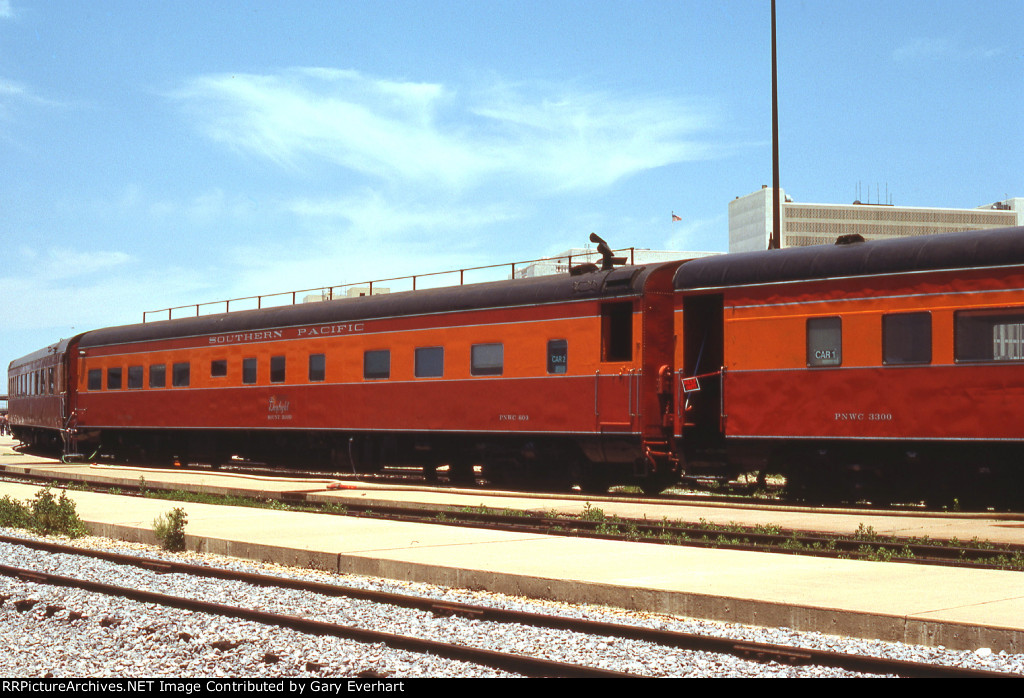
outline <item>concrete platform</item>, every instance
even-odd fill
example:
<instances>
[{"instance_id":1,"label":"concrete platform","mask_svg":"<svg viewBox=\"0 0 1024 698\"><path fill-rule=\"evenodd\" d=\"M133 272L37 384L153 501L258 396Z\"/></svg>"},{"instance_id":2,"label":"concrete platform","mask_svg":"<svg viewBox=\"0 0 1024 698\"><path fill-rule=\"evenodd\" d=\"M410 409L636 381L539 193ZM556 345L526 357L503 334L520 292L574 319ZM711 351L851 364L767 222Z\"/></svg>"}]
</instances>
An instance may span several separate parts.
<instances>
[{"instance_id":1,"label":"concrete platform","mask_svg":"<svg viewBox=\"0 0 1024 698\"><path fill-rule=\"evenodd\" d=\"M592 540L198 504L182 504L188 516L187 543L189 549L286 564L572 602L586 602L686 616L965 649L987 648L1024 653L1024 573L956 569ZM96 535L153 543L152 520L178 505L167 501L69 491L82 518ZM255 480L245 477L203 473L204 489L307 492L307 496L340 500L384 496L374 489L330 490L327 485L289 480ZM0 443L0 462L10 468L44 468L71 474L84 467L48 463L12 453ZM108 472L112 480L137 484L139 478L196 480L194 474L129 470ZM0 495L29 500L39 486L0 483ZM501 498L500 507L528 504L547 511L553 504L525 498ZM567 499L556 507L583 509L587 502ZM486 505L488 497L471 494L457 495ZM1020 521L994 522L1018 532ZM423 493L408 492L410 501L427 499ZM744 512L729 511L731 521Z\"/></svg>"}]
</instances>

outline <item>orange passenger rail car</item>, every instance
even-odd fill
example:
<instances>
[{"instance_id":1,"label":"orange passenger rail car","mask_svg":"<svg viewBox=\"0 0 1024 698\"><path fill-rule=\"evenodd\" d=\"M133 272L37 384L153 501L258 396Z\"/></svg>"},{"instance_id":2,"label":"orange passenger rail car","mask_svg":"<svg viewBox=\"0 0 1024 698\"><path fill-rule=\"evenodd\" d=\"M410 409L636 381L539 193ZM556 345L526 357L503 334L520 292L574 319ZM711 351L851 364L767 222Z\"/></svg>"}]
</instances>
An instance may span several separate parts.
<instances>
[{"instance_id":1,"label":"orange passenger rail car","mask_svg":"<svg viewBox=\"0 0 1024 698\"><path fill-rule=\"evenodd\" d=\"M680 266L675 278L678 381L677 449L691 473L708 472L729 476L752 469L786 474L793 492L812 499L904 500L925 497L938 501L995 495L1018 498L1024 457L1024 227L780 250L698 259Z\"/></svg>"},{"instance_id":2,"label":"orange passenger rail car","mask_svg":"<svg viewBox=\"0 0 1024 698\"><path fill-rule=\"evenodd\" d=\"M60 434L70 451L144 462L200 462L220 464L236 456L263 462L370 472L387 465L419 465L429 472L446 465L455 479L472 479L476 465L492 483L562 488L576 484L599 491L614 483L639 483L659 489L677 478L677 469L671 453L670 386L658 378L673 371L672 277L679 262L336 300L87 331L60 348L72 379L62 393L64 416L20 428Z\"/></svg>"}]
</instances>

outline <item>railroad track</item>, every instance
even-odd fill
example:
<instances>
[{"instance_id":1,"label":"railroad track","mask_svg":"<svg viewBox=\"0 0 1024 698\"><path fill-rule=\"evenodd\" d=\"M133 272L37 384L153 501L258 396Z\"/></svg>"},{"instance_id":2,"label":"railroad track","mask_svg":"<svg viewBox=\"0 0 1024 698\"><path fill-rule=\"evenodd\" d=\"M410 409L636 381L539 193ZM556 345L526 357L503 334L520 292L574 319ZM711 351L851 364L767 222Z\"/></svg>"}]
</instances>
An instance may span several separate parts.
<instances>
[{"instance_id":1,"label":"railroad track","mask_svg":"<svg viewBox=\"0 0 1024 698\"><path fill-rule=\"evenodd\" d=\"M812 511L821 509L821 504L805 504L797 499L788 499L783 496L784 486L778 483L770 483L764 486L749 482L727 482L699 477L685 477L679 486L684 492L670 490L657 495L642 495L622 490L602 493L535 489L518 490L503 488L494 489L486 479L478 475L471 481L453 481L448 476L446 466L442 466L434 477L427 475L418 467L386 467L379 473L358 473L278 467L244 461L237 461L215 468L205 464L189 464L189 469L208 472L260 477L319 480L330 478L342 481L393 484L422 487L430 491L448 492L454 489L464 489L498 495L518 496L522 494L579 497L584 497L592 501L615 501L640 496L649 501L686 504L705 503L750 506L776 505ZM892 505L899 511L949 513L945 507L928 507L918 501ZM862 502L841 503L842 509L872 512L888 509L889 505L879 505ZM51 452L33 450L20 446L13 449L19 452L46 458L60 458ZM122 464L101 459L95 462L108 464L115 467ZM1013 513L1008 510L995 509L994 513ZM145 468L159 468L159 466L139 466ZM176 470L169 467L160 469ZM981 509L982 514L989 509Z\"/></svg>"},{"instance_id":2,"label":"railroad track","mask_svg":"<svg viewBox=\"0 0 1024 698\"><path fill-rule=\"evenodd\" d=\"M368 643L380 643L393 648L437 655L449 659L479 664L532 677L585 678L637 678L631 674L512 654L378 631L238 606L210 602L47 573L0 564L0 573L27 582L76 588L92 592L168 607L235 618L293 630L313 635L328 635Z\"/></svg>"},{"instance_id":3,"label":"railroad track","mask_svg":"<svg viewBox=\"0 0 1024 698\"><path fill-rule=\"evenodd\" d=\"M762 643L758 643L568 617L441 601L434 599L254 573L77 547L46 541L0 536L0 542L52 553L87 556L118 565L138 567L161 574L176 574L241 582L258 587L295 590L314 595L340 597L425 611L435 616L454 616L481 622L546 628L599 637L641 641L655 646L728 655L761 662L774 662L795 666L823 666L861 673L916 677L1001 677L1014 676L1006 673ZM454 660L471 662L527 676L556 677L637 677L637 674L510 653L357 627L309 618L205 601L0 564L0 574L33 583L65 586L161 605L253 621L316 635L330 635L417 652L427 652Z\"/></svg>"},{"instance_id":4,"label":"railroad track","mask_svg":"<svg viewBox=\"0 0 1024 698\"><path fill-rule=\"evenodd\" d=\"M759 527L722 526L713 524L625 519L606 515L589 500L581 517L552 516L476 508L371 503L367 504L345 503L342 511L333 510L328 513L419 523L463 526L548 535L586 536L614 540L775 553L984 569L1024 570L1024 545L989 545L982 542L965 542L879 536L869 529L848 535ZM315 510L321 508L304 492L284 492L279 496L282 502ZM158 485L148 483L144 485L125 484L117 487L119 494L160 490ZM52 476L27 473L10 478L22 481L54 483L62 481ZM82 484L81 480L63 480L65 484Z\"/></svg>"}]
</instances>

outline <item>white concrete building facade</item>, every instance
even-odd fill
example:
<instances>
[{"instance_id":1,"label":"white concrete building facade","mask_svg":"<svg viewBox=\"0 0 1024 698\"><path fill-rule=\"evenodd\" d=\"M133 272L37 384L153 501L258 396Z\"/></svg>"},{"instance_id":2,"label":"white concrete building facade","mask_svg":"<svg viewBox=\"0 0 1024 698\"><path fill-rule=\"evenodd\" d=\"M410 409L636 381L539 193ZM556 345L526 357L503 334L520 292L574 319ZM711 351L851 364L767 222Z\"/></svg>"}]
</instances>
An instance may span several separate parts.
<instances>
[{"instance_id":1,"label":"white concrete building facade","mask_svg":"<svg viewBox=\"0 0 1024 698\"><path fill-rule=\"evenodd\" d=\"M860 234L866 240L1024 225L1024 198L1016 197L971 209L908 207L878 204L820 204L795 202L781 190L782 247L833 244L841 235ZM771 186L729 202L729 252L741 252L763 250L767 248L773 220L773 198Z\"/></svg>"}]
</instances>

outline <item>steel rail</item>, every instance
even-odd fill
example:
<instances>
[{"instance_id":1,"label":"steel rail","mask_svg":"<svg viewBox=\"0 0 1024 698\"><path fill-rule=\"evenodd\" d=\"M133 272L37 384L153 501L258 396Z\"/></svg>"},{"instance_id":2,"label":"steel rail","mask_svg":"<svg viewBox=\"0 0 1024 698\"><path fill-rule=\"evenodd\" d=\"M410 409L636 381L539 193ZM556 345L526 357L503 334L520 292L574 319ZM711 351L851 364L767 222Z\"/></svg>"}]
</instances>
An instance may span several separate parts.
<instances>
[{"instance_id":1,"label":"steel rail","mask_svg":"<svg viewBox=\"0 0 1024 698\"><path fill-rule=\"evenodd\" d=\"M598 520L578 518L552 518L539 515L514 516L483 512L469 512L456 509L427 509L397 505L346 503L344 515L438 525L483 527L498 530L567 536L583 536L601 539L745 551L834 558L881 560L894 563L945 566L976 569L1019 570L1019 561L1024 555L1024 546L1007 544L989 547L972 547L942 544L939 540L929 541L888 537L859 537L855 535L788 530L769 532L752 528L745 530L611 517ZM6 475L11 479L61 483L82 484L80 480L24 472ZM280 493L280 500L285 503L315 507L320 503L310 501L308 496L320 490ZM117 488L123 492L140 492L144 487L125 483ZM148 483L144 489L163 490L158 484Z\"/></svg>"},{"instance_id":2,"label":"steel rail","mask_svg":"<svg viewBox=\"0 0 1024 698\"><path fill-rule=\"evenodd\" d=\"M143 568L162 573L177 573L243 582L259 586L285 588L324 595L352 598L428 611L438 615L455 615L489 622L516 623L595 635L610 636L637 640L694 651L703 651L742 657L755 661L775 661L782 664L827 666L861 673L890 674L913 678L935 677L952 678L997 678L1020 677L1011 673L931 664L764 643L757 643L629 625L443 601L420 597L220 568L81 548L57 543L0 535L0 543L9 543L51 552L80 555ZM495 666L481 660L466 660Z\"/></svg>"},{"instance_id":3,"label":"steel rail","mask_svg":"<svg viewBox=\"0 0 1024 698\"><path fill-rule=\"evenodd\" d=\"M975 569L1020 570L1024 549L1023 545L1003 544L986 547L943 544L941 540L904 539L888 536L874 537L822 532L787 530L769 532L752 527L742 529L613 517L594 520L579 518L552 518L534 514L517 516L488 512L465 511L455 508L424 508L395 505L346 503L344 515L440 525L482 527L497 530L567 536L583 536L602 539L756 552L835 558L878 560L895 563L944 566ZM35 474L27 472L0 475L6 479L78 484L90 481ZM319 493L319 488L307 491L283 492L279 495L281 502L315 508L323 503L310 500L308 495ZM175 489L150 483L144 486L128 484L118 486L120 493ZM103 490L106 485L93 485ZM608 501L619 501L609 496Z\"/></svg>"},{"instance_id":4,"label":"steel rail","mask_svg":"<svg viewBox=\"0 0 1024 698\"><path fill-rule=\"evenodd\" d=\"M380 643L396 649L433 654L453 660L470 662L532 677L583 678L642 678L638 675L465 646L330 623L311 619L180 597L4 565L0 565L0 574L27 582L75 588L106 595L126 598L141 602L241 619L290 629L309 634L333 636L365 643Z\"/></svg>"}]
</instances>

